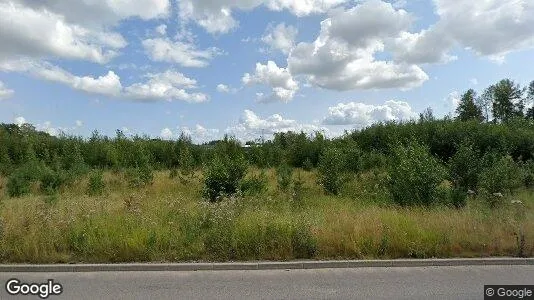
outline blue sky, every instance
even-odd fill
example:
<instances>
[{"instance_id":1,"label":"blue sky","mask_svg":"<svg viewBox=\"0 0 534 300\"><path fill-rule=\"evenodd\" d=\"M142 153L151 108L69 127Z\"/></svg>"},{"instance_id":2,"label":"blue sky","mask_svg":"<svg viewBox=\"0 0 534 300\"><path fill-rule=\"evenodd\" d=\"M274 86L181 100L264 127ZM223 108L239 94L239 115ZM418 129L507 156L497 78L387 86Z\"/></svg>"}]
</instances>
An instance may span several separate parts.
<instances>
[{"instance_id":1,"label":"blue sky","mask_svg":"<svg viewBox=\"0 0 534 300\"><path fill-rule=\"evenodd\" d=\"M244 140L287 130L322 131L330 135L337 135L348 129L366 126L378 121L411 119L428 106L439 116L453 112L458 94L470 88L480 91L502 78L510 78L524 85L534 79L534 70L528 67L534 60L534 3L528 0L518 1L416 0L412 1L278 0L195 1L189 0L146 0L114 1L105 0L57 1L0 0L0 122L9 123L27 122L52 134L65 133L88 136L94 129L111 136L116 129L168 139L176 138L183 131L198 141L216 139L227 133Z\"/></svg>"}]
</instances>

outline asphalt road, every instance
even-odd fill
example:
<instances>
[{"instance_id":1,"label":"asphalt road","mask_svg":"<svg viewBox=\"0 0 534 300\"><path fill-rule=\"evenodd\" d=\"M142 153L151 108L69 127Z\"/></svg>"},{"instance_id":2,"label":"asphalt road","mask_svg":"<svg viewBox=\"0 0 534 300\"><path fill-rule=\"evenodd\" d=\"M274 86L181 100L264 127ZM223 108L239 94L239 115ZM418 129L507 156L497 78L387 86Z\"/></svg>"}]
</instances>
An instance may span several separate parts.
<instances>
[{"instance_id":1,"label":"asphalt road","mask_svg":"<svg viewBox=\"0 0 534 300\"><path fill-rule=\"evenodd\" d=\"M223 271L161 272L99 272L77 273L0 273L0 281L3 285L0 295L0 299L40 299L36 296L11 296L7 294L5 284L12 277L28 283L37 282L46 282L48 278L62 284L64 291L60 296L52 296L48 299L285 299L289 298L294 299L483 299L483 284L534 284L534 266L468 266L461 267L360 268L352 269Z\"/></svg>"}]
</instances>

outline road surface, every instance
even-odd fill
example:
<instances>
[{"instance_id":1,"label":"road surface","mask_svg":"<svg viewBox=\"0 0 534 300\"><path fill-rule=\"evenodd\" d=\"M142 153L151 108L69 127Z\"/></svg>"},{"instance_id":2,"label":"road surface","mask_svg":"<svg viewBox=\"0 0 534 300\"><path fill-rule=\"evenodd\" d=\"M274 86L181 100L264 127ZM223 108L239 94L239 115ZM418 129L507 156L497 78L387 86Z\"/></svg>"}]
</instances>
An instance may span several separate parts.
<instances>
[{"instance_id":1,"label":"road surface","mask_svg":"<svg viewBox=\"0 0 534 300\"><path fill-rule=\"evenodd\" d=\"M0 273L0 280L3 286L0 295L0 299L40 299L36 296L11 296L7 294L5 284L12 277L27 283L36 282L40 283L52 279L63 286L63 293L59 296L52 296L48 299L285 299L289 298L294 299L483 299L484 284L534 284L534 266L465 266L463 267L415 267L336 269L296 270L203 271L181 272L109 272L65 273Z\"/></svg>"}]
</instances>

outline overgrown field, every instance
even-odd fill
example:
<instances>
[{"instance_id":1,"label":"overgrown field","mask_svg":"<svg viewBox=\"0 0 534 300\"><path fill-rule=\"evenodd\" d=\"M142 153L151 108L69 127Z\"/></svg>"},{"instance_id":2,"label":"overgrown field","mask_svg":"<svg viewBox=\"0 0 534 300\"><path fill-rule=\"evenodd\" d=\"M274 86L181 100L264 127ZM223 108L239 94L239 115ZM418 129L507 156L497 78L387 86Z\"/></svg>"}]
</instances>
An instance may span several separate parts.
<instances>
[{"instance_id":1,"label":"overgrown field","mask_svg":"<svg viewBox=\"0 0 534 300\"><path fill-rule=\"evenodd\" d=\"M153 139L146 136L128 136L118 130L115 137L103 136L96 131L88 138L61 135L57 137L38 131L31 125L0 124L0 262L92 262L257 260L460 257L487 256L534 256L534 91L534 81L525 89L510 80L503 80L486 89L478 98L472 89L462 95L456 117L437 120L429 109L417 120L377 124L330 139L321 133L275 132L273 139L250 141L244 144L231 137L199 145L183 134L176 140Z\"/></svg>"},{"instance_id":2,"label":"overgrown field","mask_svg":"<svg viewBox=\"0 0 534 300\"><path fill-rule=\"evenodd\" d=\"M101 195L87 196L88 177L81 178L52 195L40 194L37 185L32 186L34 193L20 198L9 198L5 192L6 178L0 179L0 212L1 219L0 261L7 262L53 263L66 262L200 261L322 259L466 257L497 256L533 256L534 245L534 192L522 190L506 197L498 208L491 208L485 200L472 196L463 209L444 206L406 208L393 203L385 188L382 174L374 172L363 173L347 182L338 196L324 194L314 172L295 171L292 178L300 183L284 192L279 189L275 170L265 172L268 183L267 190L255 195L235 195L214 204L202 199L203 182L201 172L186 178L171 178L168 171L155 172L152 185L133 189L122 173L106 172L103 177L105 186ZM248 175L259 174L257 168Z\"/></svg>"}]
</instances>

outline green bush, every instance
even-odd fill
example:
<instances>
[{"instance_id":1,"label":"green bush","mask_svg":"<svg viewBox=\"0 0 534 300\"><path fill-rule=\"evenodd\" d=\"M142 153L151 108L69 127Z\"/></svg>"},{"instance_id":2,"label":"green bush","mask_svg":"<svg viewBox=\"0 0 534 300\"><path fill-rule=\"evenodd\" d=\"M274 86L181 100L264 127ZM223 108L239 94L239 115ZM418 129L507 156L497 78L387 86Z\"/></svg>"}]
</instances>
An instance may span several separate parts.
<instances>
[{"instance_id":1,"label":"green bush","mask_svg":"<svg viewBox=\"0 0 534 300\"><path fill-rule=\"evenodd\" d=\"M56 193L66 182L68 178L67 173L62 170L54 170L46 168L42 172L40 180L40 187L41 191L49 195Z\"/></svg>"},{"instance_id":2,"label":"green bush","mask_svg":"<svg viewBox=\"0 0 534 300\"><path fill-rule=\"evenodd\" d=\"M476 190L478 185L478 177L481 170L480 158L480 154L474 150L472 144L462 143L456 153L449 162L450 177L455 188L465 191L470 190Z\"/></svg>"},{"instance_id":3,"label":"green bush","mask_svg":"<svg viewBox=\"0 0 534 300\"><path fill-rule=\"evenodd\" d=\"M244 178L240 183L240 189L243 194L249 196L258 195L263 193L267 191L268 179L264 171L259 174L254 174L247 178Z\"/></svg>"},{"instance_id":4,"label":"green bush","mask_svg":"<svg viewBox=\"0 0 534 300\"><path fill-rule=\"evenodd\" d=\"M227 196L235 194L239 189L241 181L246 176L247 164L243 156L232 158L222 155L218 155L212 159L212 160L204 169L204 186L203 195L211 202L218 202L222 196Z\"/></svg>"},{"instance_id":5,"label":"green bush","mask_svg":"<svg viewBox=\"0 0 534 300\"><path fill-rule=\"evenodd\" d=\"M152 168L147 164L146 164L133 168L128 169L125 174L130 187L134 187L136 188L151 185L154 179L153 172Z\"/></svg>"},{"instance_id":6,"label":"green bush","mask_svg":"<svg viewBox=\"0 0 534 300\"><path fill-rule=\"evenodd\" d=\"M43 164L33 159L24 164L13 172L8 178L8 181L6 186L9 197L19 197L29 193L30 191L31 184L40 180L46 168Z\"/></svg>"},{"instance_id":7,"label":"green bush","mask_svg":"<svg viewBox=\"0 0 534 300\"><path fill-rule=\"evenodd\" d=\"M387 157L383 154L377 151L372 151L363 153L360 159L360 170L362 171L366 171L374 169L382 169L386 167L387 165Z\"/></svg>"},{"instance_id":8,"label":"green bush","mask_svg":"<svg viewBox=\"0 0 534 300\"><path fill-rule=\"evenodd\" d=\"M95 196L100 195L104 192L105 184L103 178L103 174L102 172L97 170L98 171L94 171L90 174L87 189L87 194L91 196Z\"/></svg>"},{"instance_id":9,"label":"green bush","mask_svg":"<svg viewBox=\"0 0 534 300\"><path fill-rule=\"evenodd\" d=\"M189 177L193 175L195 166L195 161L193 156L189 147L183 147L180 152L179 157L179 166L181 175L185 177Z\"/></svg>"},{"instance_id":10,"label":"green bush","mask_svg":"<svg viewBox=\"0 0 534 300\"><path fill-rule=\"evenodd\" d=\"M8 195L11 197L20 197L29 193L30 191L31 181L22 174L20 173L15 173L8 177L7 185L6 186Z\"/></svg>"},{"instance_id":11,"label":"green bush","mask_svg":"<svg viewBox=\"0 0 534 300\"><path fill-rule=\"evenodd\" d=\"M516 189L522 186L522 181L521 170L518 164L514 162L511 156L507 155L502 157L482 170L479 179L479 184L481 189L492 207L498 204L502 201L503 197L495 197L494 194L499 194L511 193Z\"/></svg>"},{"instance_id":12,"label":"green bush","mask_svg":"<svg viewBox=\"0 0 534 300\"><path fill-rule=\"evenodd\" d=\"M528 160L527 162L523 163L521 167L522 171L523 181L524 185L529 188L534 186L534 161L532 160Z\"/></svg>"},{"instance_id":13,"label":"green bush","mask_svg":"<svg viewBox=\"0 0 534 300\"><path fill-rule=\"evenodd\" d=\"M304 186L304 181L302 180L301 173L299 172L296 179L293 180L292 189L292 204L297 207L301 207L303 203L304 191L305 187Z\"/></svg>"},{"instance_id":14,"label":"green bush","mask_svg":"<svg viewBox=\"0 0 534 300\"><path fill-rule=\"evenodd\" d=\"M446 171L439 161L431 155L426 147L417 143L412 143L406 147L400 146L395 149L394 157L394 161L389 170L389 177L388 188L393 198L396 203L404 206L413 205L430 205L435 202L438 190L438 186L443 182L446 176Z\"/></svg>"},{"instance_id":15,"label":"green bush","mask_svg":"<svg viewBox=\"0 0 534 300\"><path fill-rule=\"evenodd\" d=\"M293 170L288 164L284 163L283 162L276 170L278 188L282 191L287 192L291 185L292 181Z\"/></svg>"},{"instance_id":16,"label":"green bush","mask_svg":"<svg viewBox=\"0 0 534 300\"><path fill-rule=\"evenodd\" d=\"M453 206L457 208L461 208L466 206L467 204L468 193L463 189L459 188L453 188L450 192L450 201Z\"/></svg>"},{"instance_id":17,"label":"green bush","mask_svg":"<svg viewBox=\"0 0 534 300\"><path fill-rule=\"evenodd\" d=\"M304 170L309 171L313 170L314 166L313 163L310 158L306 158L303 163L303 165L302 165Z\"/></svg>"},{"instance_id":18,"label":"green bush","mask_svg":"<svg viewBox=\"0 0 534 300\"><path fill-rule=\"evenodd\" d=\"M346 181L345 167L345 163L344 158L342 153L339 149L333 148L327 148L321 156L319 160L318 171L318 183L323 187L324 191L328 194L338 195Z\"/></svg>"}]
</instances>

